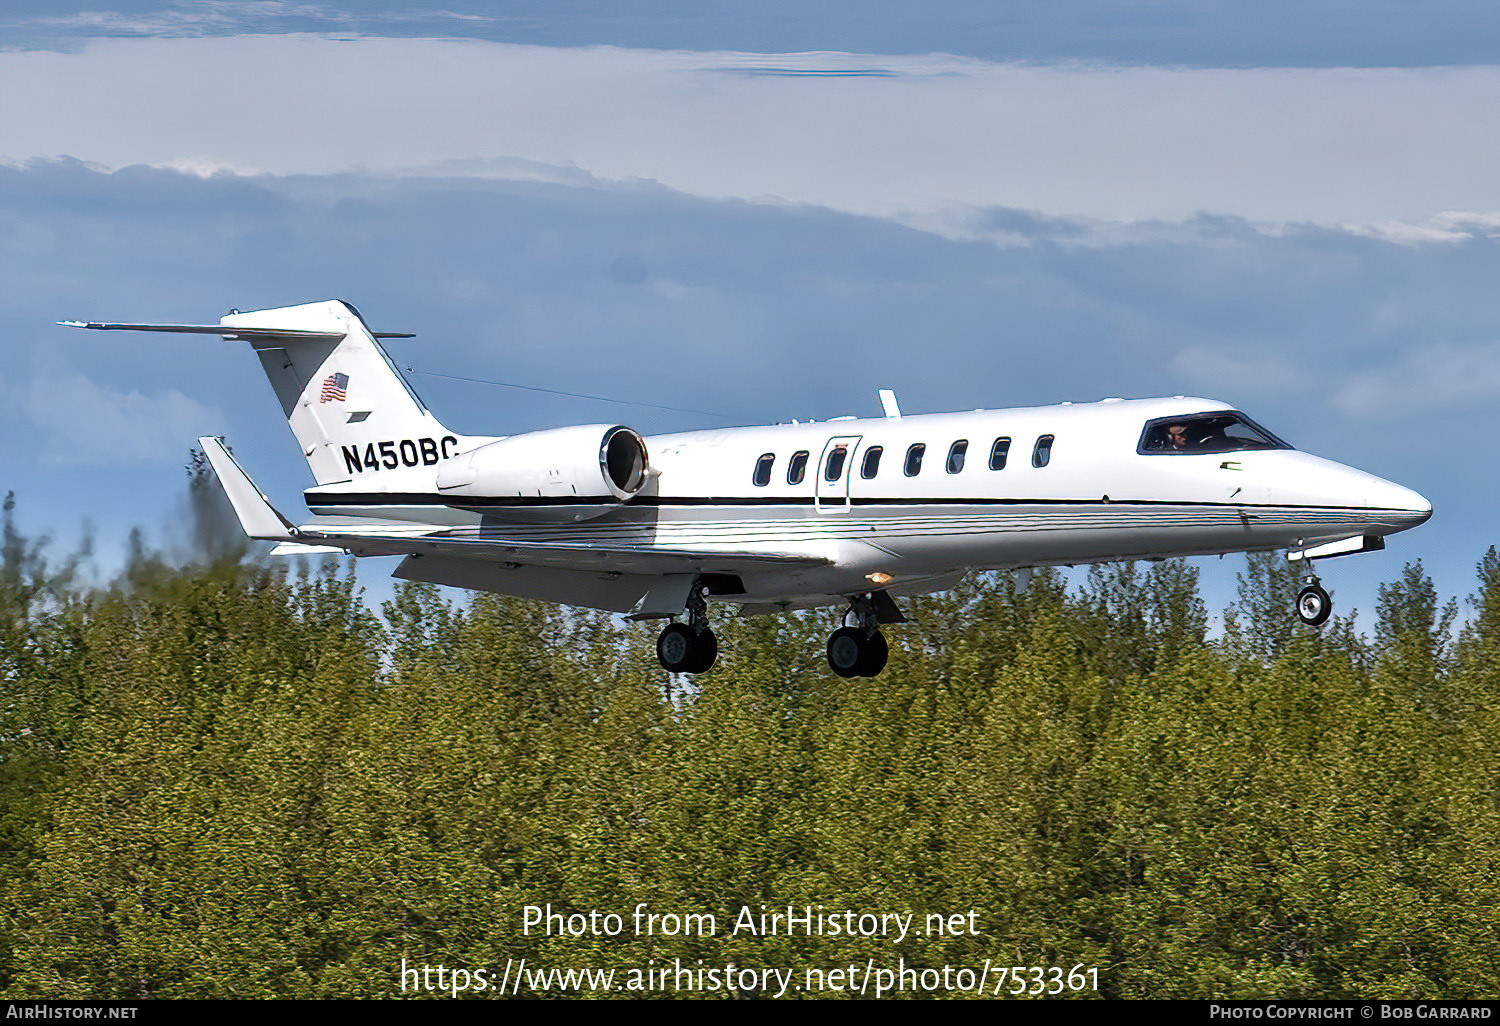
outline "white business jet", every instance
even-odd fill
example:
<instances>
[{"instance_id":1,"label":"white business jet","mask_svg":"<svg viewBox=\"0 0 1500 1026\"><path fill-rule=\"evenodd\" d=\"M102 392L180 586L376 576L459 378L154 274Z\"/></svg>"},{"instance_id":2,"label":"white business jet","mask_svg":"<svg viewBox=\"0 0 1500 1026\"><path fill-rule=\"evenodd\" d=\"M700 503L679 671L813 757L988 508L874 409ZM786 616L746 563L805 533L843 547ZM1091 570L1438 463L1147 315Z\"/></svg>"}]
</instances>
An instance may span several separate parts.
<instances>
[{"instance_id":1,"label":"white business jet","mask_svg":"<svg viewBox=\"0 0 1500 1026\"><path fill-rule=\"evenodd\" d=\"M1142 399L902 417L891 392L881 393L886 416L644 436L626 426L595 424L495 437L455 434L432 417L377 341L410 335L372 332L352 305L332 301L226 315L217 326L60 322L90 329L204 333L248 342L257 354L317 482L303 497L314 518L296 527L274 509L216 437L199 439L247 535L275 543L278 554L343 550L356 556L402 555L395 577L626 613L634 619L671 619L658 638L658 658L668 671L697 673L713 665L719 648L707 616L710 603L732 603L742 615L846 604L845 624L830 637L827 661L839 676L875 676L885 667L887 647L880 625L905 621L895 598L947 589L970 571L1286 549L1290 559L1310 561L1382 548L1384 536L1425 523L1433 509L1422 495L1369 474L1301 452L1224 403L1195 398ZM1332 610L1328 594L1310 572L1295 609L1307 624L1322 625Z\"/></svg>"}]
</instances>

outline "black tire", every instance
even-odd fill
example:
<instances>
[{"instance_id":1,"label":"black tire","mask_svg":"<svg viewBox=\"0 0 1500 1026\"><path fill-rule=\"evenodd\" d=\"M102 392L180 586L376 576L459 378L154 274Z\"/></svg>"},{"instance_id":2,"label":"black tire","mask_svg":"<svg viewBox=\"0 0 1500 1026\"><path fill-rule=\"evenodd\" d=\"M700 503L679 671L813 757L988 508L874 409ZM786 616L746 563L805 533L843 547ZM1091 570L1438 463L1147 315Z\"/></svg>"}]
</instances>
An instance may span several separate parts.
<instances>
[{"instance_id":1,"label":"black tire","mask_svg":"<svg viewBox=\"0 0 1500 1026\"><path fill-rule=\"evenodd\" d=\"M827 655L830 668L836 675L846 678L860 675L860 663L867 646L863 631L853 627L842 627L832 633L828 642Z\"/></svg>"},{"instance_id":2,"label":"black tire","mask_svg":"<svg viewBox=\"0 0 1500 1026\"><path fill-rule=\"evenodd\" d=\"M1305 623L1313 627L1321 626L1329 619L1332 609L1331 599L1327 592L1318 585L1313 584L1305 587L1299 592L1296 602L1296 611L1299 618Z\"/></svg>"},{"instance_id":3,"label":"black tire","mask_svg":"<svg viewBox=\"0 0 1500 1026\"><path fill-rule=\"evenodd\" d=\"M888 659L888 644L883 634L878 630L865 639L857 667L857 675L872 678L879 675L885 667Z\"/></svg>"},{"instance_id":4,"label":"black tire","mask_svg":"<svg viewBox=\"0 0 1500 1026\"><path fill-rule=\"evenodd\" d=\"M694 643L694 659L692 667L687 671L695 674L705 672L713 666L717 658L718 652L718 644L716 636L711 628L705 627L702 631L697 633Z\"/></svg>"},{"instance_id":5,"label":"black tire","mask_svg":"<svg viewBox=\"0 0 1500 1026\"><path fill-rule=\"evenodd\" d=\"M698 672L693 669L699 654L699 648L695 632L685 624L672 623L662 630L657 640L657 654L662 667L669 672L680 673Z\"/></svg>"}]
</instances>

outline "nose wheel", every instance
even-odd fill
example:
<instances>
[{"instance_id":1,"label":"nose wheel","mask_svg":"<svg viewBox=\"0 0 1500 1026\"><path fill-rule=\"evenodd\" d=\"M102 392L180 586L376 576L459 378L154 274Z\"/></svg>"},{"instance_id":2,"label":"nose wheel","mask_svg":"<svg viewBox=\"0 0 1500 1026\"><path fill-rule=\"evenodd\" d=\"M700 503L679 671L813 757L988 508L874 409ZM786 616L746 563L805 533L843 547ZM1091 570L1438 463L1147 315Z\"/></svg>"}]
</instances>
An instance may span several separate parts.
<instances>
[{"instance_id":1,"label":"nose wheel","mask_svg":"<svg viewBox=\"0 0 1500 1026\"><path fill-rule=\"evenodd\" d=\"M1306 624L1316 627L1325 623L1331 615L1332 603L1329 595L1315 578L1310 578L1308 583L1298 594L1296 601L1296 611L1300 620Z\"/></svg>"}]
</instances>

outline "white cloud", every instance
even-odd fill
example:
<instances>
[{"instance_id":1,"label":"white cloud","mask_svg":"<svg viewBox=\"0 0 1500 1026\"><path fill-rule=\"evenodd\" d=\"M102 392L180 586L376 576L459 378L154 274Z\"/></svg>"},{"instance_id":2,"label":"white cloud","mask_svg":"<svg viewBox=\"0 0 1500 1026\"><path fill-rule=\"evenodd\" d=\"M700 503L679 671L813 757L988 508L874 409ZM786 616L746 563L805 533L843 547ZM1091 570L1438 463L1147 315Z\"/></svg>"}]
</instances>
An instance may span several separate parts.
<instances>
[{"instance_id":1,"label":"white cloud","mask_svg":"<svg viewBox=\"0 0 1500 1026\"><path fill-rule=\"evenodd\" d=\"M1480 237L1500 237L1500 213L1448 210L1418 221L1383 221L1365 225L1347 224L1342 226L1353 233L1409 245L1464 242Z\"/></svg>"},{"instance_id":2,"label":"white cloud","mask_svg":"<svg viewBox=\"0 0 1500 1026\"><path fill-rule=\"evenodd\" d=\"M1344 224L1343 228L1355 234L1405 245L1459 243L1471 240L1474 236L1468 231L1442 224L1434 218L1419 222L1381 221L1369 224Z\"/></svg>"},{"instance_id":3,"label":"white cloud","mask_svg":"<svg viewBox=\"0 0 1500 1026\"><path fill-rule=\"evenodd\" d=\"M118 391L103 387L77 372L36 379L14 398L35 426L41 457L51 463L113 465L124 463L145 463L185 453L194 440L210 426L222 419L216 411L172 389L148 396L136 391Z\"/></svg>"},{"instance_id":4,"label":"white cloud","mask_svg":"<svg viewBox=\"0 0 1500 1026\"><path fill-rule=\"evenodd\" d=\"M257 173L254 169L234 166L222 161L211 158L178 157L160 163L161 167L202 178L209 178L219 174L247 175Z\"/></svg>"},{"instance_id":5,"label":"white cloud","mask_svg":"<svg viewBox=\"0 0 1500 1026\"><path fill-rule=\"evenodd\" d=\"M1234 356L1204 348L1190 348L1179 353L1171 360L1170 369L1192 388L1210 393L1230 385L1242 392L1302 392L1308 387L1305 376L1287 362L1274 357Z\"/></svg>"},{"instance_id":6,"label":"white cloud","mask_svg":"<svg viewBox=\"0 0 1500 1026\"><path fill-rule=\"evenodd\" d=\"M1334 393L1334 404L1339 410L1353 415L1373 417L1396 417L1463 410L1500 400L1500 340L1484 344L1468 346L1440 342L1415 346L1392 363L1353 374Z\"/></svg>"},{"instance_id":7,"label":"white cloud","mask_svg":"<svg viewBox=\"0 0 1500 1026\"><path fill-rule=\"evenodd\" d=\"M591 187L618 184L604 182L583 169L546 163L515 157L494 157L490 158L455 158L408 167L394 168L393 173L402 177L430 177L496 179L511 181L531 181L583 187Z\"/></svg>"},{"instance_id":8,"label":"white cloud","mask_svg":"<svg viewBox=\"0 0 1500 1026\"><path fill-rule=\"evenodd\" d=\"M484 15L428 10L384 12L364 11L355 13L321 4L297 3L280 0L180 0L174 8L150 12L131 13L105 10L9 19L1 24L11 28L51 29L78 32L172 38L176 37L225 34L239 30L253 31L277 20L299 19L338 24L437 21L489 22L495 20Z\"/></svg>"},{"instance_id":9,"label":"white cloud","mask_svg":"<svg viewBox=\"0 0 1500 1026\"><path fill-rule=\"evenodd\" d=\"M763 55L525 46L471 40L322 38L308 34L201 38L96 40L75 53L0 52L0 93L19 101L0 106L0 158L70 155L116 167L132 163L233 168L292 173L423 168L506 175L545 164L610 181L648 179L696 195L805 203L919 223L948 208L999 206L1111 221L1185 218L1204 211L1263 221L1361 225L1402 241L1462 238L1474 225L1433 219L1436 211L1500 210L1500 67L1389 69L1195 69L1004 65L942 55L904 57L828 54Z\"/></svg>"},{"instance_id":10,"label":"white cloud","mask_svg":"<svg viewBox=\"0 0 1500 1026\"><path fill-rule=\"evenodd\" d=\"M1490 237L1500 237L1500 212L1448 211L1444 211L1431 219L1431 223L1436 227L1463 233L1471 237L1483 236Z\"/></svg>"}]
</instances>

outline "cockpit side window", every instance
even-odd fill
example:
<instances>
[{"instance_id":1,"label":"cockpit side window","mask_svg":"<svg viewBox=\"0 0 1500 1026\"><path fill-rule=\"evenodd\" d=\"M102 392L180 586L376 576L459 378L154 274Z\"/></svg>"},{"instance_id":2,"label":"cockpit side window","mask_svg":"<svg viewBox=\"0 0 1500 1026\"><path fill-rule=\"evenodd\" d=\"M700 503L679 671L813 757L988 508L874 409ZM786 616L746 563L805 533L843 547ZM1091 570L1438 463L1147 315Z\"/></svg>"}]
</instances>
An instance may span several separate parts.
<instances>
[{"instance_id":1,"label":"cockpit side window","mask_svg":"<svg viewBox=\"0 0 1500 1026\"><path fill-rule=\"evenodd\" d=\"M1250 450L1292 449L1291 446L1237 411L1219 411L1154 419L1145 425L1137 450L1140 454L1211 454Z\"/></svg>"}]
</instances>

